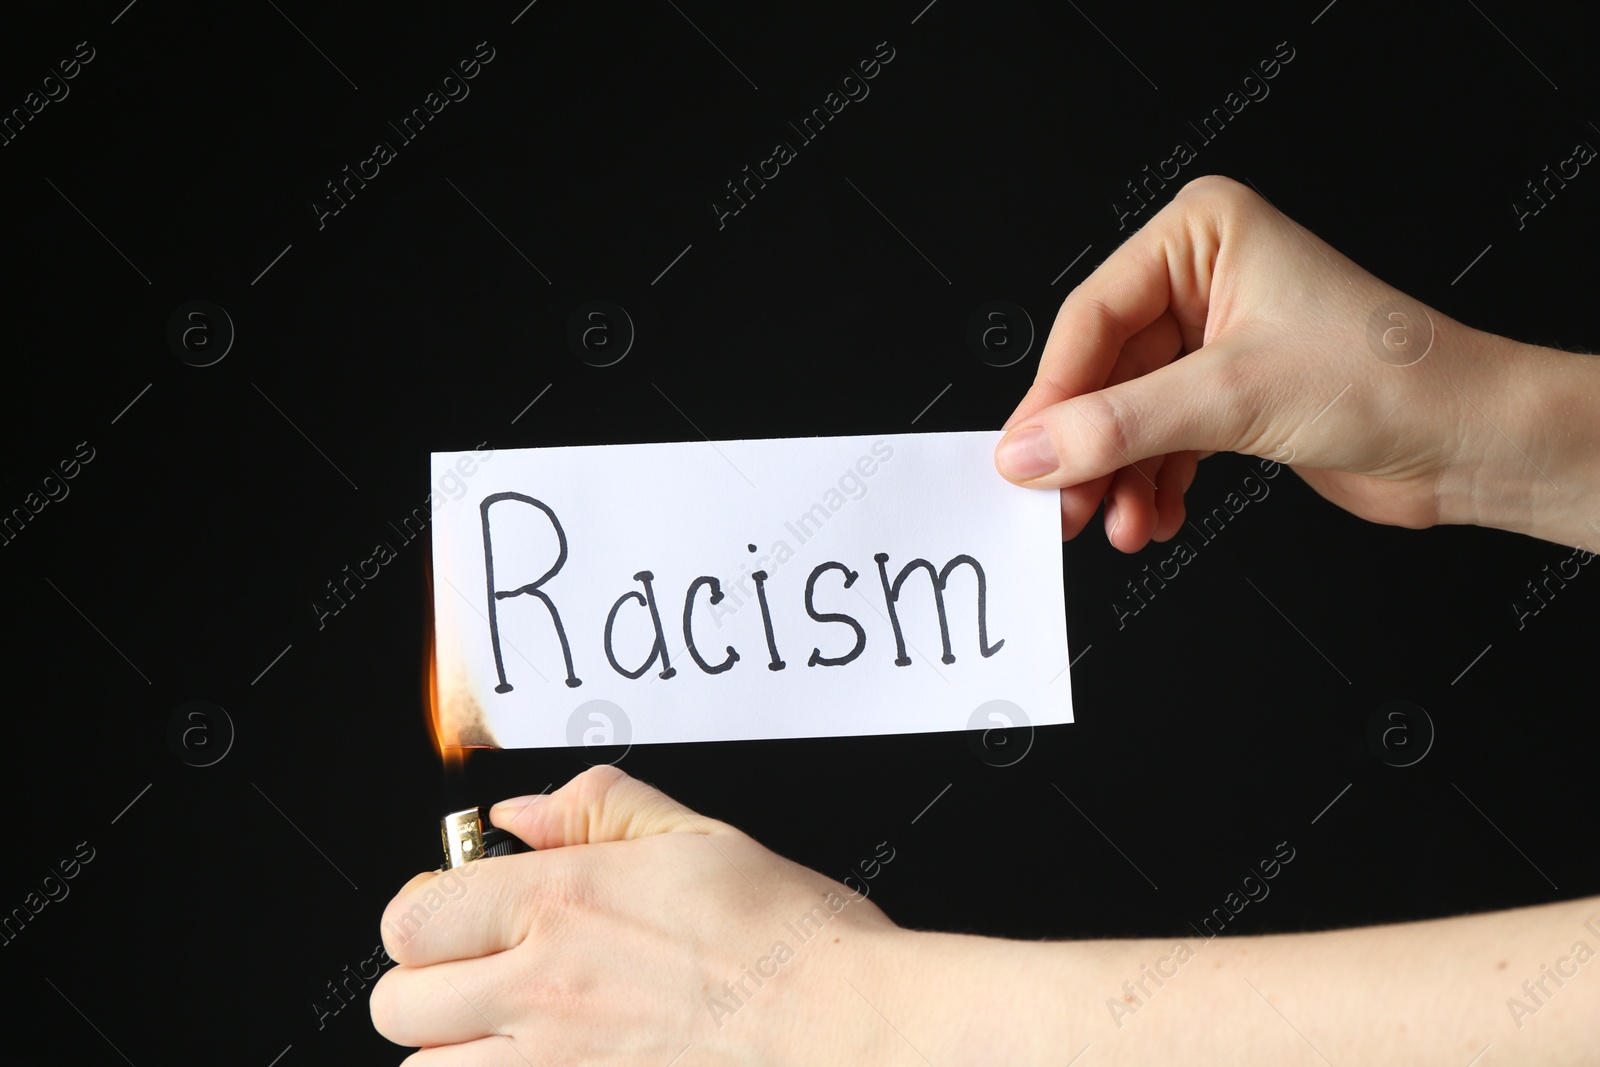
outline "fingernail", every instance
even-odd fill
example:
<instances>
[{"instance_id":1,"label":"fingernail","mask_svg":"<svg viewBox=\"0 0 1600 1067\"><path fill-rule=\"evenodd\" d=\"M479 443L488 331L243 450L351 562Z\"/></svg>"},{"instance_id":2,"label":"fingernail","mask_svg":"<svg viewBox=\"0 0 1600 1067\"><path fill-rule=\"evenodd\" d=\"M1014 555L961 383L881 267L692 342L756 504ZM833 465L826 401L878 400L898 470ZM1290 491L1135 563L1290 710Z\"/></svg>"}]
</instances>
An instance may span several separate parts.
<instances>
[{"instance_id":1,"label":"fingernail","mask_svg":"<svg viewBox=\"0 0 1600 1067\"><path fill-rule=\"evenodd\" d=\"M1105 515L1108 526L1107 536L1109 541L1113 537L1120 522L1120 517L1114 499L1107 500Z\"/></svg>"},{"instance_id":2,"label":"fingernail","mask_svg":"<svg viewBox=\"0 0 1600 1067\"><path fill-rule=\"evenodd\" d=\"M1047 475L1058 468L1059 460L1048 432L1040 427L1028 427L1013 432L999 444L996 454L997 467L1004 476L1015 481L1024 481Z\"/></svg>"}]
</instances>

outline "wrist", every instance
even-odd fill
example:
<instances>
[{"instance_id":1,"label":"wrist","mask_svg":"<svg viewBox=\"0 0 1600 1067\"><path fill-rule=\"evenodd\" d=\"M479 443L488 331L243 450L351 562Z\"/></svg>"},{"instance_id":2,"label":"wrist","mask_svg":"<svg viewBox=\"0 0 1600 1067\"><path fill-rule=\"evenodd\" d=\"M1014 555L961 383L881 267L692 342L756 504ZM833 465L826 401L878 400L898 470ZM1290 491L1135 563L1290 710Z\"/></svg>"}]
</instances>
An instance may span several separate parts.
<instances>
[{"instance_id":1,"label":"wrist","mask_svg":"<svg viewBox=\"0 0 1600 1067\"><path fill-rule=\"evenodd\" d=\"M1476 442L1465 450L1441 504L1441 521L1473 524L1526 534L1559 544L1600 550L1600 357L1545 348L1476 331L1476 363L1486 369L1481 377L1457 383L1462 396L1470 401L1462 416L1473 429L1461 438Z\"/></svg>"},{"instance_id":2,"label":"wrist","mask_svg":"<svg viewBox=\"0 0 1600 1067\"><path fill-rule=\"evenodd\" d=\"M1084 1005L1098 1005L1105 995L1096 973L1104 944L1021 941L977 936L896 929L897 938L882 956L882 1003L875 1005L903 1037L884 1027L897 1050L881 1062L920 1064L923 1057L943 1067L1002 1063L1024 1067L1064 1064L1104 1029L1088 1018Z\"/></svg>"}]
</instances>

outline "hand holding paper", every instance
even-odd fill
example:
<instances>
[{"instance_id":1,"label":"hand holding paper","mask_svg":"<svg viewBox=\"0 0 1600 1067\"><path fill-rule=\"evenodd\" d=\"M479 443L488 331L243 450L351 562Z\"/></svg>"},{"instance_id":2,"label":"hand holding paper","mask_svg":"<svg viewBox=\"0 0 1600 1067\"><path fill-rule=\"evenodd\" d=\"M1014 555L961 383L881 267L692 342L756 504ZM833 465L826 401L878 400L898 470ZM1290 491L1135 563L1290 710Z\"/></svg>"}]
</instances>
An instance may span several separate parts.
<instances>
[{"instance_id":1,"label":"hand holding paper","mask_svg":"<svg viewBox=\"0 0 1600 1067\"><path fill-rule=\"evenodd\" d=\"M1063 536L1077 536L1105 499L1105 525L1112 544L1127 553L1173 537L1184 523L1184 499L1200 456L1232 450L1290 465L1317 493L1364 519L1416 529L1442 523L1473 523L1522 532L1576 547L1594 544L1593 516L1600 510L1600 399L1600 362L1583 355L1523 344L1470 328L1391 287L1294 223L1245 185L1217 176L1192 181L1065 300L1044 348L1036 380L1011 417L995 459L1002 473L1022 485L1060 488Z\"/></svg>"}]
</instances>

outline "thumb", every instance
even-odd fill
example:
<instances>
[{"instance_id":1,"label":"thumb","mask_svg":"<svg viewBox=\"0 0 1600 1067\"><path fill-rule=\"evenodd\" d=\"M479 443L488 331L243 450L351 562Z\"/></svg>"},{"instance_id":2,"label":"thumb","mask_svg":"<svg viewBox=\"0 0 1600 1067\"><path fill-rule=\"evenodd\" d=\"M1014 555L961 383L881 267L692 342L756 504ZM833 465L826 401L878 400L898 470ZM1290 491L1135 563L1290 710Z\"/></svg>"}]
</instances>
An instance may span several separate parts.
<instances>
[{"instance_id":1,"label":"thumb","mask_svg":"<svg viewBox=\"0 0 1600 1067\"><path fill-rule=\"evenodd\" d=\"M516 798L496 803L488 813L494 826L512 833L535 849L636 839L657 834L679 832L711 833L726 830L726 825L696 814L652 786L633 778L611 765L598 765L579 774L553 793Z\"/></svg>"},{"instance_id":2,"label":"thumb","mask_svg":"<svg viewBox=\"0 0 1600 1067\"><path fill-rule=\"evenodd\" d=\"M996 447L995 461L999 472L1009 480L1033 488L1067 487L1089 482L1150 457L1192 450L1204 453L1245 448L1257 406L1247 394L1237 367L1238 354L1227 351L1223 344L1213 343L1154 371L1095 392L1086 393L1040 409L1012 426Z\"/></svg>"}]
</instances>

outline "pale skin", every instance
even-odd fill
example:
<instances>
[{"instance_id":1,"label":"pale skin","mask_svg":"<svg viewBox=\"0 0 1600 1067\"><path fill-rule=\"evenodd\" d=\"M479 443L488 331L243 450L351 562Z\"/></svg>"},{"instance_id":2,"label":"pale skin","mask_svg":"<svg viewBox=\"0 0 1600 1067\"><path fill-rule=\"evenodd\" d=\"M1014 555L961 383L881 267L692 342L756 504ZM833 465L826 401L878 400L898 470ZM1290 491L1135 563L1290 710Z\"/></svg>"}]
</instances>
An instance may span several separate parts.
<instances>
[{"instance_id":1,"label":"pale skin","mask_svg":"<svg viewBox=\"0 0 1600 1067\"><path fill-rule=\"evenodd\" d=\"M423 873L402 888L383 917L383 943L396 962L373 990L370 1010L381 1034L418 1050L411 1067L924 1064L1064 1065L1083 1050L1079 1064L1346 1064L1463 1067L1486 1049L1480 1064L1592 1064L1600 1041L1600 957L1600 925L1600 897L1449 919L1305 935L1026 943L901 929L861 892L780 857L730 825L696 814L617 769L600 766L551 793L497 804L490 818L540 851L475 863L471 879ZM1175 535L1199 457L1228 450L1282 461L1331 502L1371 521L1413 527L1474 522L1594 551L1600 539L1600 359L1522 344L1470 329L1388 287L1237 183L1212 177L1193 182L1067 297L1044 349L1036 380L1007 424L996 467L1019 485L1060 491L1063 537L1079 535L1105 501L1109 540L1125 553ZM800 941L791 926L809 912L820 931Z\"/></svg>"}]
</instances>

